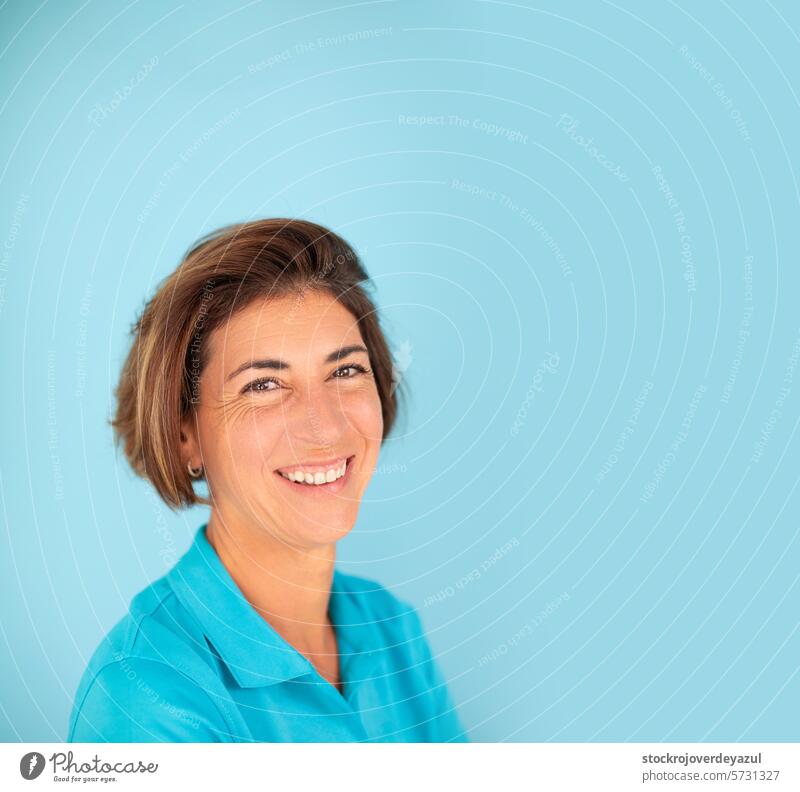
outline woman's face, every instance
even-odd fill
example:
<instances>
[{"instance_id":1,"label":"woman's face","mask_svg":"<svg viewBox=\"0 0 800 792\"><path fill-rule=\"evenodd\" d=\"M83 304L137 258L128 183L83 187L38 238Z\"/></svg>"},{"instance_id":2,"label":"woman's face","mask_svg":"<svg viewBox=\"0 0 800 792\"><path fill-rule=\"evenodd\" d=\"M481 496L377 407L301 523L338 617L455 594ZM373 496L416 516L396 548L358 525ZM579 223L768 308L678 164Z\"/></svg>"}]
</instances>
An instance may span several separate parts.
<instances>
[{"instance_id":1,"label":"woman's face","mask_svg":"<svg viewBox=\"0 0 800 792\"><path fill-rule=\"evenodd\" d=\"M237 313L210 335L206 366L200 378L196 417L183 423L187 442L183 450L193 465L203 464L213 505L225 524L244 520L246 525L268 530L279 540L302 549L334 542L348 533L355 523L361 499L377 463L383 428L381 404L363 339L354 316L328 293L308 290L303 294L257 301Z\"/></svg>"}]
</instances>

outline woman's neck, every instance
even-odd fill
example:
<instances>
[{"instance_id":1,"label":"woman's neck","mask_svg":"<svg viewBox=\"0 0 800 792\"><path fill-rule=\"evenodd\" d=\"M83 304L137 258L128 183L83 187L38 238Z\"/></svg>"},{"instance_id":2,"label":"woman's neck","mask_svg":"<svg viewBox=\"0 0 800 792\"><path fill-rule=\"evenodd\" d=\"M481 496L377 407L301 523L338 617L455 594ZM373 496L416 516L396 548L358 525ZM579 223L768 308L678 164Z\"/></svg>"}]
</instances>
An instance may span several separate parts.
<instances>
[{"instance_id":1,"label":"woman's neck","mask_svg":"<svg viewBox=\"0 0 800 792\"><path fill-rule=\"evenodd\" d=\"M212 511L206 530L207 538L231 576L250 604L285 640L314 662L311 656L323 656L336 651L335 636L328 612L335 558L335 543L310 550L292 547L276 539L263 529L245 528L225 522Z\"/></svg>"}]
</instances>

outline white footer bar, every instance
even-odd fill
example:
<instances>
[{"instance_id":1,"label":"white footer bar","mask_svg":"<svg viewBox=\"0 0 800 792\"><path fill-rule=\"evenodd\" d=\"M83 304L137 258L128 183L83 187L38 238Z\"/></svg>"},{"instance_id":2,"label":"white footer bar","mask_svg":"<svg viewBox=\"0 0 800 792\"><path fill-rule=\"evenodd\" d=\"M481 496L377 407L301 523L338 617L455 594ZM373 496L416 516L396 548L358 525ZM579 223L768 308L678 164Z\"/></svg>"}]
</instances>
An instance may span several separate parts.
<instances>
[{"instance_id":1,"label":"white footer bar","mask_svg":"<svg viewBox=\"0 0 800 792\"><path fill-rule=\"evenodd\" d=\"M481 743L432 745L350 744L39 744L0 744L0 786L1 790L79 787L171 790L221 788L226 792L254 789L307 790L315 792L427 792L431 790L541 790L547 792L650 790L800 790L800 744L792 743L604 743L582 744Z\"/></svg>"}]
</instances>

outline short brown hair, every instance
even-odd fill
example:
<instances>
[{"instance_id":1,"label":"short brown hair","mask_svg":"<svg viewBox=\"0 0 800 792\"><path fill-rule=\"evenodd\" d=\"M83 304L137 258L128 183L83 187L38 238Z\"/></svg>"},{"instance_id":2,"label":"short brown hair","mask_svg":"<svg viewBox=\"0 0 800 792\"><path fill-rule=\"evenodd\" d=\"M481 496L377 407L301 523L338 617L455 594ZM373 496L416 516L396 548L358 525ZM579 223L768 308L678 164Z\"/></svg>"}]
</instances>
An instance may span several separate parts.
<instances>
[{"instance_id":1,"label":"short brown hair","mask_svg":"<svg viewBox=\"0 0 800 792\"><path fill-rule=\"evenodd\" d=\"M397 386L389 346L381 328L375 305L368 293L369 283L366 271L352 248L339 236L322 226L305 220L274 218L227 226L202 238L187 252L177 269L162 282L132 328L133 341L116 388L117 410L111 423L133 471L150 481L164 501L172 508L210 502L195 493L191 478L181 460L180 447L181 422L197 401L199 377L206 363L208 337L214 329L258 298L276 298L313 289L327 291L354 315L366 345L382 406L384 441L390 433L398 412Z\"/></svg>"}]
</instances>

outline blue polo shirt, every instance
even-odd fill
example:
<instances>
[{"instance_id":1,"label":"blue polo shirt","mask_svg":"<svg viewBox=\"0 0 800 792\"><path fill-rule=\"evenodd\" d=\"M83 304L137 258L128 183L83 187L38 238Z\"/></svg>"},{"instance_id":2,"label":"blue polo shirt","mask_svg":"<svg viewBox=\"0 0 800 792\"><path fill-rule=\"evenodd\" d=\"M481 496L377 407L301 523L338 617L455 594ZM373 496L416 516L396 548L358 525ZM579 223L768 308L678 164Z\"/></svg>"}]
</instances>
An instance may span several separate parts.
<instances>
[{"instance_id":1,"label":"blue polo shirt","mask_svg":"<svg viewBox=\"0 0 800 792\"><path fill-rule=\"evenodd\" d=\"M311 662L284 640L249 604L208 542L203 524L189 550L169 572L134 598L127 615L112 629L94 653L80 683L69 724L69 742L229 742L250 741L289 742L442 742L467 740L439 668L432 654L416 611L375 582L334 570L329 612L337 636L343 694L320 675Z\"/></svg>"}]
</instances>

